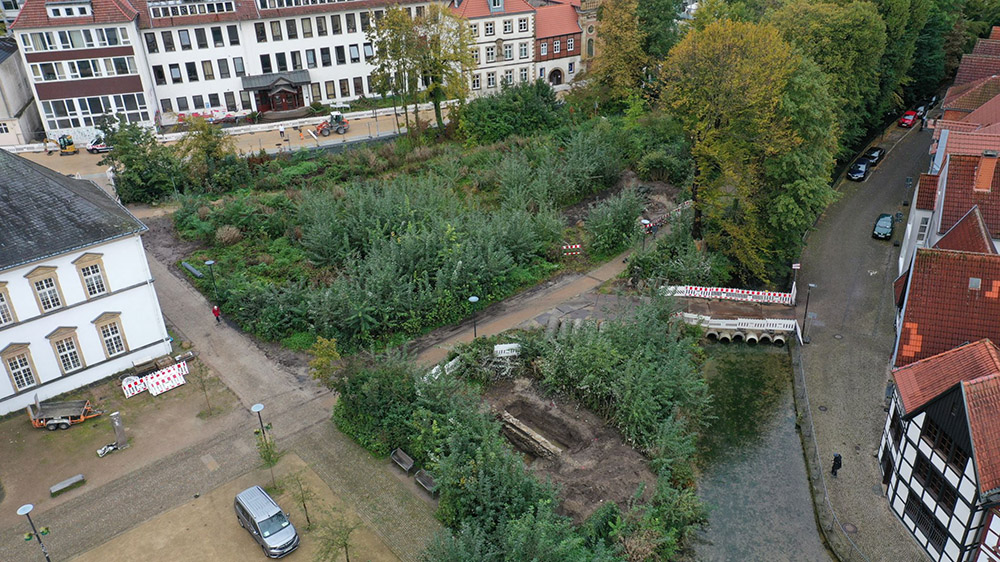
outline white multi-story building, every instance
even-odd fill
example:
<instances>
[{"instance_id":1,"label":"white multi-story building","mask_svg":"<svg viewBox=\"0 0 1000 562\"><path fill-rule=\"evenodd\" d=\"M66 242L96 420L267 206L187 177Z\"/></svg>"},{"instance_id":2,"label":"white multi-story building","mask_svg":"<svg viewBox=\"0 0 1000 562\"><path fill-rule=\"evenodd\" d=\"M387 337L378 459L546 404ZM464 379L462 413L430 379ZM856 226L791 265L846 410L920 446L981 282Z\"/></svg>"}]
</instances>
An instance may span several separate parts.
<instances>
[{"instance_id":1,"label":"white multi-story building","mask_svg":"<svg viewBox=\"0 0 1000 562\"><path fill-rule=\"evenodd\" d=\"M527 82L535 79L535 38L535 9L523 0L451 0L450 7L455 14L468 20L473 40L473 57L476 67L470 74L470 88L473 96L484 95L497 92L503 83Z\"/></svg>"},{"instance_id":2,"label":"white multi-story building","mask_svg":"<svg viewBox=\"0 0 1000 562\"><path fill-rule=\"evenodd\" d=\"M24 3L20 0L0 0L0 21L9 27L9 25L15 21L19 13L21 4Z\"/></svg>"},{"instance_id":3,"label":"white multi-story building","mask_svg":"<svg viewBox=\"0 0 1000 562\"><path fill-rule=\"evenodd\" d=\"M41 126L36 105L34 104L31 86L27 79L15 40L9 37L0 37L0 146L28 143L43 133Z\"/></svg>"},{"instance_id":4,"label":"white multi-story building","mask_svg":"<svg viewBox=\"0 0 1000 562\"><path fill-rule=\"evenodd\" d=\"M582 30L578 22L578 14L576 8L568 4L552 4L536 8L536 48L535 59L538 70L537 78L547 80L552 86L557 87L571 82L580 70L582 46Z\"/></svg>"},{"instance_id":5,"label":"white multi-story building","mask_svg":"<svg viewBox=\"0 0 1000 562\"><path fill-rule=\"evenodd\" d=\"M37 399L45 400L172 352L140 237L146 227L92 182L70 178L0 149L0 189L5 209L0 215L0 357L0 415L23 408Z\"/></svg>"}]
</instances>

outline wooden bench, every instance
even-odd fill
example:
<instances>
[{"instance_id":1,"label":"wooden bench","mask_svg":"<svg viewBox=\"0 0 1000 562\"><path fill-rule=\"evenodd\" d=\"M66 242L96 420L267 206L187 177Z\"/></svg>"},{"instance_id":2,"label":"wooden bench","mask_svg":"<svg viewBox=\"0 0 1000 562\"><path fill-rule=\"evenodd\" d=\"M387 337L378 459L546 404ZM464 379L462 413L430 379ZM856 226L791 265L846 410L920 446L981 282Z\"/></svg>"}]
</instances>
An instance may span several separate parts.
<instances>
[{"instance_id":1,"label":"wooden bench","mask_svg":"<svg viewBox=\"0 0 1000 562\"><path fill-rule=\"evenodd\" d=\"M85 482L84 474L78 474L55 485L50 487L50 496L54 497L64 492L84 484Z\"/></svg>"},{"instance_id":2,"label":"wooden bench","mask_svg":"<svg viewBox=\"0 0 1000 562\"><path fill-rule=\"evenodd\" d=\"M409 475L410 472L414 466L415 462L411 457L399 448L395 448L391 453L390 456L393 461Z\"/></svg>"},{"instance_id":3,"label":"wooden bench","mask_svg":"<svg viewBox=\"0 0 1000 562\"><path fill-rule=\"evenodd\" d=\"M425 489L429 494L435 495L436 483L434 479L429 473L422 469L419 469L415 475L415 479L419 485Z\"/></svg>"}]
</instances>

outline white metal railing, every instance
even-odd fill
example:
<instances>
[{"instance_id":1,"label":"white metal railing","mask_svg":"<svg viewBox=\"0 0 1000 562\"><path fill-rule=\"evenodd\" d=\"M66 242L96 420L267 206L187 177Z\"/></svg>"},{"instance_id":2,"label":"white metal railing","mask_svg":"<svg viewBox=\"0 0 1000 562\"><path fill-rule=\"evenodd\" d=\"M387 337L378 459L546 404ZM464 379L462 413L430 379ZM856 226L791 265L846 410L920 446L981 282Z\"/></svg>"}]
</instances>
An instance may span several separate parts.
<instances>
[{"instance_id":1,"label":"white metal railing","mask_svg":"<svg viewBox=\"0 0 1000 562\"><path fill-rule=\"evenodd\" d=\"M717 319L712 317L693 313L680 313L681 318L687 323L713 329L726 330L744 330L767 331L795 333L797 329L797 321L793 319L774 319L740 318Z\"/></svg>"},{"instance_id":2,"label":"white metal railing","mask_svg":"<svg viewBox=\"0 0 1000 562\"><path fill-rule=\"evenodd\" d=\"M790 293L763 291L716 287L688 286L665 286L660 289L661 294L679 297L687 297L730 300L749 302L794 305L795 299L794 290Z\"/></svg>"}]
</instances>

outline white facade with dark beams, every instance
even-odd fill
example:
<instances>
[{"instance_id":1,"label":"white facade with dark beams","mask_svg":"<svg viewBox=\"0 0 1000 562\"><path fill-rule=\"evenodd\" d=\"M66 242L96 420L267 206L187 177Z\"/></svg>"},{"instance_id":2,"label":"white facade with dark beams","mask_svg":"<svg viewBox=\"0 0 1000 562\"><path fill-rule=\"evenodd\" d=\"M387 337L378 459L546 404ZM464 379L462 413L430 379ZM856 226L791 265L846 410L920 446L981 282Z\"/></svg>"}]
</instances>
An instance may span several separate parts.
<instances>
[{"instance_id":1,"label":"white facade with dark beams","mask_svg":"<svg viewBox=\"0 0 1000 562\"><path fill-rule=\"evenodd\" d=\"M37 399L45 400L102 379L171 352L170 339L166 331L140 237L146 227L92 182L69 178L0 149L0 233L3 248L0 259L0 415L23 408Z\"/></svg>"},{"instance_id":2,"label":"white facade with dark beams","mask_svg":"<svg viewBox=\"0 0 1000 562\"><path fill-rule=\"evenodd\" d=\"M952 562L979 560L979 552L996 550L1000 535L988 533L986 523L990 509L1000 500L1000 433L992 430L1000 421L1000 351L988 340L980 340L893 370L895 386L879 450L879 459L890 507L932 560Z\"/></svg>"}]
</instances>

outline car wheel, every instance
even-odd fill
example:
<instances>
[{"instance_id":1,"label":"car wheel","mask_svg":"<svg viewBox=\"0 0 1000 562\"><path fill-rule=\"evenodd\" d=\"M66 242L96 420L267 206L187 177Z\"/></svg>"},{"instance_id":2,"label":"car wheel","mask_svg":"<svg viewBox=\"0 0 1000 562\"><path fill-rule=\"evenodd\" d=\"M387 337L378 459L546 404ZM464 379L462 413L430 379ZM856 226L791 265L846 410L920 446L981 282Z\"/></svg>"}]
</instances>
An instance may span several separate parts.
<instances>
[{"instance_id":1,"label":"car wheel","mask_svg":"<svg viewBox=\"0 0 1000 562\"><path fill-rule=\"evenodd\" d=\"M54 431L58 429L58 424L52 423L46 425L46 429L50 431Z\"/></svg>"},{"instance_id":2,"label":"car wheel","mask_svg":"<svg viewBox=\"0 0 1000 562\"><path fill-rule=\"evenodd\" d=\"M58 428L62 430L66 430L69 429L70 425L70 424L66 422L63 422L58 424Z\"/></svg>"},{"instance_id":3,"label":"car wheel","mask_svg":"<svg viewBox=\"0 0 1000 562\"><path fill-rule=\"evenodd\" d=\"M97 151L93 149L89 149L88 147L87 151L92 154L96 154Z\"/></svg>"}]
</instances>

